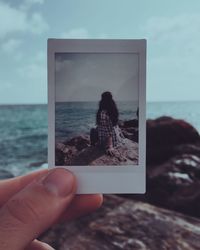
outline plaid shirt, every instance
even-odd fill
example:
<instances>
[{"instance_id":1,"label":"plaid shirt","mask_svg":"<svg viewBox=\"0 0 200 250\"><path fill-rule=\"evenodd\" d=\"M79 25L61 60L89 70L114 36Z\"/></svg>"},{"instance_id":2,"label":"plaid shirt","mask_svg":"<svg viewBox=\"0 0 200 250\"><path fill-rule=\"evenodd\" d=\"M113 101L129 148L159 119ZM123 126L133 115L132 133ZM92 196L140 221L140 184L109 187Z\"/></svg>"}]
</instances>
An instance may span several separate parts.
<instances>
[{"instance_id":1,"label":"plaid shirt","mask_svg":"<svg viewBox=\"0 0 200 250\"><path fill-rule=\"evenodd\" d=\"M113 148L114 147L117 145L117 140L116 133L113 126L110 118L106 111L102 110L100 114L100 124L98 126L98 138L101 145L105 146L107 142L108 137L112 137Z\"/></svg>"}]
</instances>

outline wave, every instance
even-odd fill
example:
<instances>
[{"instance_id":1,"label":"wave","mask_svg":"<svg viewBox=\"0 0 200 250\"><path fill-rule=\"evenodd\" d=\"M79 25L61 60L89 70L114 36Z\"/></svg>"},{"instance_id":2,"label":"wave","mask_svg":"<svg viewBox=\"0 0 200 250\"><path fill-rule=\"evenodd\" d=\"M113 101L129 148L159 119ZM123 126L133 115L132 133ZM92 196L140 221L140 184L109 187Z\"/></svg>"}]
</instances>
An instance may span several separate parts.
<instances>
[{"instance_id":1,"label":"wave","mask_svg":"<svg viewBox=\"0 0 200 250\"><path fill-rule=\"evenodd\" d=\"M22 136L16 139L22 141L24 140L27 141L33 141L31 142L35 141L47 139L47 134L32 134L30 135Z\"/></svg>"}]
</instances>

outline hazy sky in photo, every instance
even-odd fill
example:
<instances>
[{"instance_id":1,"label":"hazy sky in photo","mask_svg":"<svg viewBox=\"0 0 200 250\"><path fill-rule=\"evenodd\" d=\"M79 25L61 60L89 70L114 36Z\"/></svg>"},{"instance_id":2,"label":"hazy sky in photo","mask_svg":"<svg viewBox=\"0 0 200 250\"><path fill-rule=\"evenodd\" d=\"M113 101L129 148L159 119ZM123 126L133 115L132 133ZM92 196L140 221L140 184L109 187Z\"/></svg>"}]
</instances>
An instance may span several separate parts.
<instances>
[{"instance_id":1,"label":"hazy sky in photo","mask_svg":"<svg viewBox=\"0 0 200 250\"><path fill-rule=\"evenodd\" d=\"M200 0L194 0L190 1L186 0L177 1L171 0L164 1L156 0L99 0L61 0L57 1L43 0L0 0L0 103L47 103L47 38L96 38L119 39L139 39L143 38L147 39L147 101L156 101L200 100L200 72L199 68L200 48Z\"/></svg>"},{"instance_id":2,"label":"hazy sky in photo","mask_svg":"<svg viewBox=\"0 0 200 250\"><path fill-rule=\"evenodd\" d=\"M64 53L60 54L56 54L56 101L60 102L69 101L98 101L103 91L110 91L113 95L114 99L120 101L138 101L138 54L116 54L110 53L98 54L94 53L90 54L84 53L79 54Z\"/></svg>"}]
</instances>

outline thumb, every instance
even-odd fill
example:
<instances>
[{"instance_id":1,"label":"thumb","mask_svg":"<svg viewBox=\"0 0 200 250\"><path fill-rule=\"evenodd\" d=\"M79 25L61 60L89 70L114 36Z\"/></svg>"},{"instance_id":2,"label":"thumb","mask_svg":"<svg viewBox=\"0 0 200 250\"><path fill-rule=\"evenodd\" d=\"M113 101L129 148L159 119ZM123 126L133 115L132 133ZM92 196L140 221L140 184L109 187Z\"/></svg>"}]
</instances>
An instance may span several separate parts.
<instances>
[{"instance_id":1,"label":"thumb","mask_svg":"<svg viewBox=\"0 0 200 250\"><path fill-rule=\"evenodd\" d=\"M74 195L76 188L75 178L72 173L64 169L55 169L46 174L38 179L35 180L14 196L1 208L0 213L0 249L19 250L24 249L32 240L36 238L58 219L59 215L63 212L70 203Z\"/></svg>"}]
</instances>

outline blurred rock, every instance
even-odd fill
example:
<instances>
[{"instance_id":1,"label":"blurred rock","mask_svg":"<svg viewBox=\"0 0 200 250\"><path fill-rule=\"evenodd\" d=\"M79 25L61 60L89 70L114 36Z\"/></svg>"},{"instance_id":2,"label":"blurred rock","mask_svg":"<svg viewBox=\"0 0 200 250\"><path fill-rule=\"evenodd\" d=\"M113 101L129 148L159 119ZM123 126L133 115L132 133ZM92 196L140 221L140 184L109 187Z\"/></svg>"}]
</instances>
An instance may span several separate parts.
<instances>
[{"instance_id":1,"label":"blurred rock","mask_svg":"<svg viewBox=\"0 0 200 250\"><path fill-rule=\"evenodd\" d=\"M115 196L105 195L105 201L103 207L96 212L70 223L56 226L51 230L47 232L43 235L42 239L59 250L76 249L101 250L127 249L144 250L172 250L195 250L200 249L200 243L199 239L200 235L200 220L193 217L200 217L200 142L199 135L196 129L186 122L168 117L162 117L155 120L148 120L147 125L147 191L145 195L125 195ZM83 140L81 151L77 149L78 139L75 139L70 145L66 143L58 146L57 150L63 154L72 154L74 161L82 158L73 156L80 156L87 162L100 164L97 159L104 159L101 151L95 151L95 148L87 146L89 141ZM130 139L137 129L131 122L124 126L124 122L121 122L120 126L125 136ZM156 205L148 205L146 202ZM168 210L160 208L159 207L167 208Z\"/></svg>"},{"instance_id":2,"label":"blurred rock","mask_svg":"<svg viewBox=\"0 0 200 250\"><path fill-rule=\"evenodd\" d=\"M200 249L200 243L199 239L200 235L200 220L189 217L137 201L128 201L122 198L118 199L113 198L113 196L106 196L106 200L102 208L90 216L86 216L73 222L55 226L51 231L45 233L41 239L50 244L57 250L72 250L76 249L99 250L129 249L142 250L167 250L171 249L176 250L195 250ZM112 200L111 204L109 204L108 200Z\"/></svg>"},{"instance_id":3,"label":"blurred rock","mask_svg":"<svg viewBox=\"0 0 200 250\"><path fill-rule=\"evenodd\" d=\"M153 204L178 211L196 217L200 217L200 155L190 154L185 154L184 153L175 157L163 164L151 167L147 169L147 192L145 196L145 200Z\"/></svg>"},{"instance_id":4,"label":"blurred rock","mask_svg":"<svg viewBox=\"0 0 200 250\"><path fill-rule=\"evenodd\" d=\"M200 143L198 132L189 124L181 120L178 120L167 117L162 117L155 120L151 120L147 122L147 132L148 130L147 139L147 190L145 195L122 195L125 197L133 199L137 199L143 201L162 207L177 211L182 213L200 218Z\"/></svg>"},{"instance_id":5,"label":"blurred rock","mask_svg":"<svg viewBox=\"0 0 200 250\"><path fill-rule=\"evenodd\" d=\"M176 154L176 147L185 144L193 144L200 143L200 137L198 131L190 124L183 120L174 119L170 117L163 116L154 120L148 120L147 123L147 164L156 164L161 163L165 161Z\"/></svg>"}]
</instances>

